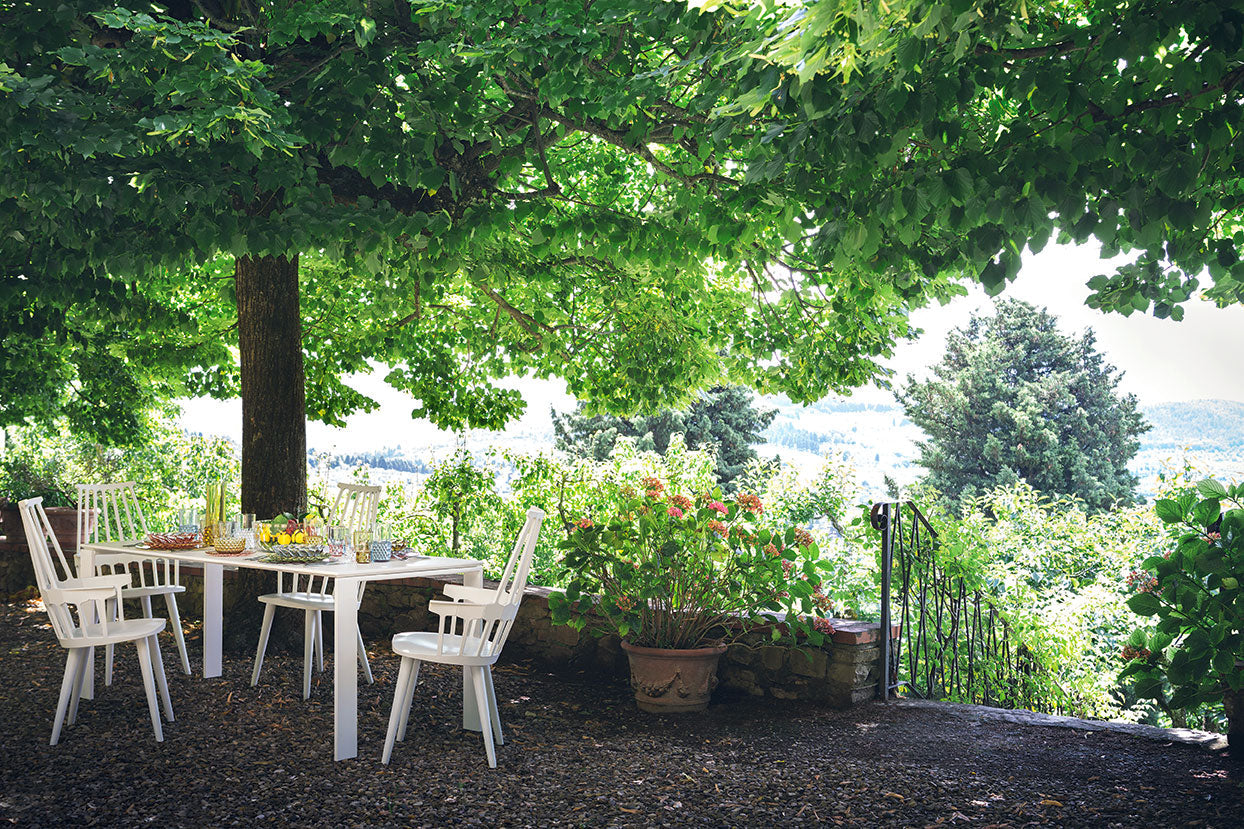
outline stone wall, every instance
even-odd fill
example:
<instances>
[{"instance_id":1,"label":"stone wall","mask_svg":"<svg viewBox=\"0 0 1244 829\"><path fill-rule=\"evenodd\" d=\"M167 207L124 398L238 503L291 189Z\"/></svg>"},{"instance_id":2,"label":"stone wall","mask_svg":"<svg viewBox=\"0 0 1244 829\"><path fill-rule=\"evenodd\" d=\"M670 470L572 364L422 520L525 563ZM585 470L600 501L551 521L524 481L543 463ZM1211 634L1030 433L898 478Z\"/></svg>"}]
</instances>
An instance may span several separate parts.
<instances>
[{"instance_id":1,"label":"stone wall","mask_svg":"<svg viewBox=\"0 0 1244 829\"><path fill-rule=\"evenodd\" d=\"M719 664L719 692L782 699L811 700L842 709L874 697L879 676L880 625L847 620L833 620L836 631L824 647L799 649L773 645L760 637L731 645ZM559 671L589 669L624 679L628 674L627 661L616 635L596 636L551 623L547 588L528 587L502 659L527 658ZM428 612L428 600L440 595L448 579L415 578L369 583L358 615L365 640L378 645L402 630L433 630L437 619ZM33 578L24 575L15 551L0 547L0 598L18 594ZM182 581L188 591L178 599L182 619L202 618L202 580L197 567L182 566ZM29 557L22 545L19 554L29 572ZM226 592L233 571L225 570Z\"/></svg>"}]
</instances>

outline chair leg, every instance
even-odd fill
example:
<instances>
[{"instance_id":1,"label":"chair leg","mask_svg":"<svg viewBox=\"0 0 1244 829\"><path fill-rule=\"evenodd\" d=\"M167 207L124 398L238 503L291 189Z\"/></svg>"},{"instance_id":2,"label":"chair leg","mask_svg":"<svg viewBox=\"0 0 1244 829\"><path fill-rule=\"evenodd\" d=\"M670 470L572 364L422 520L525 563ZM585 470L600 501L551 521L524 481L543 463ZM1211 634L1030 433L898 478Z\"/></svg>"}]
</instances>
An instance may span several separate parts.
<instances>
[{"instance_id":1,"label":"chair leg","mask_svg":"<svg viewBox=\"0 0 1244 829\"><path fill-rule=\"evenodd\" d=\"M357 643L359 658L366 680L369 684L373 684L374 681L367 654L365 644L361 635L361 631L356 628L357 638Z\"/></svg>"},{"instance_id":2,"label":"chair leg","mask_svg":"<svg viewBox=\"0 0 1244 829\"><path fill-rule=\"evenodd\" d=\"M387 765L390 760L400 722L403 715L402 704L407 696L405 692L410 680L413 660L403 656L399 669L382 757L382 764Z\"/></svg>"},{"instance_id":3,"label":"chair leg","mask_svg":"<svg viewBox=\"0 0 1244 829\"><path fill-rule=\"evenodd\" d=\"M105 679L104 683L106 687L111 687L113 679L114 644L109 644L105 646ZM109 600L105 602L105 612L110 619L115 617L115 600Z\"/></svg>"},{"instance_id":4,"label":"chair leg","mask_svg":"<svg viewBox=\"0 0 1244 829\"><path fill-rule=\"evenodd\" d=\"M303 682L304 700L308 699L310 695L313 655L315 640L315 611L307 610L304 614L304 673Z\"/></svg>"},{"instance_id":5,"label":"chair leg","mask_svg":"<svg viewBox=\"0 0 1244 829\"><path fill-rule=\"evenodd\" d=\"M153 663L154 679L162 701L165 719L169 722L173 722L174 718L164 665L162 659L157 636L152 634L147 641Z\"/></svg>"},{"instance_id":6,"label":"chair leg","mask_svg":"<svg viewBox=\"0 0 1244 829\"><path fill-rule=\"evenodd\" d=\"M53 729L49 745L55 746L58 742L62 726L70 703L73 682L78 681L79 669L79 662L85 658L84 650L80 648L73 648L68 650L66 665L56 712Z\"/></svg>"},{"instance_id":7,"label":"chair leg","mask_svg":"<svg viewBox=\"0 0 1244 829\"><path fill-rule=\"evenodd\" d=\"M72 725L76 722L85 674L88 662L89 650L87 650L79 661L76 671L73 693L68 713L67 724Z\"/></svg>"},{"instance_id":8,"label":"chair leg","mask_svg":"<svg viewBox=\"0 0 1244 829\"><path fill-rule=\"evenodd\" d=\"M315 638L318 669L320 673L324 673L324 655L323 632L323 619L322 612L317 610L315 613L315 627L316 633Z\"/></svg>"},{"instance_id":9,"label":"chair leg","mask_svg":"<svg viewBox=\"0 0 1244 829\"><path fill-rule=\"evenodd\" d=\"M488 710L487 693L484 676L483 668L475 667L470 670L475 691L481 726L481 730L487 755L489 767L496 768L496 756L491 727L491 718Z\"/></svg>"},{"instance_id":10,"label":"chair leg","mask_svg":"<svg viewBox=\"0 0 1244 829\"><path fill-rule=\"evenodd\" d=\"M488 702L491 712L491 720L494 739L497 745L504 745L504 740L499 715L499 709L496 698L491 667L490 665L483 668L485 674L486 686L488 693Z\"/></svg>"},{"instance_id":11,"label":"chair leg","mask_svg":"<svg viewBox=\"0 0 1244 829\"><path fill-rule=\"evenodd\" d=\"M257 685L273 620L275 606L271 604L266 604L261 629L251 681L251 687Z\"/></svg>"},{"instance_id":12,"label":"chair leg","mask_svg":"<svg viewBox=\"0 0 1244 829\"><path fill-rule=\"evenodd\" d=\"M146 695L150 717L157 742L163 742L162 725L156 695L151 658L151 650L149 644L141 640L136 640L135 644Z\"/></svg>"},{"instance_id":13,"label":"chair leg","mask_svg":"<svg viewBox=\"0 0 1244 829\"><path fill-rule=\"evenodd\" d=\"M421 661L412 659L413 666L410 681L407 687L401 709L402 712L397 739L400 741L404 740L406 735L414 693L416 688L421 665Z\"/></svg>"},{"instance_id":14,"label":"chair leg","mask_svg":"<svg viewBox=\"0 0 1244 829\"><path fill-rule=\"evenodd\" d=\"M191 671L188 655L175 594L167 593L164 597L173 634L178 646L181 658L182 667L185 674L190 675Z\"/></svg>"}]
</instances>

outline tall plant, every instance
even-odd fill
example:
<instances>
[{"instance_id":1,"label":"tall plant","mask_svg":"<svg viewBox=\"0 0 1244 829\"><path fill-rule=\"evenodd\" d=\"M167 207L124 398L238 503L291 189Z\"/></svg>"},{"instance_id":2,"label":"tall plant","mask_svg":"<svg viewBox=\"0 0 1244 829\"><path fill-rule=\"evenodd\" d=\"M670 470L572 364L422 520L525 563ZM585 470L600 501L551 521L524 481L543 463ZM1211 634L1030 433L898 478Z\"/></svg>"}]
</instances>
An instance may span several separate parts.
<instances>
[{"instance_id":1,"label":"tall plant","mask_svg":"<svg viewBox=\"0 0 1244 829\"><path fill-rule=\"evenodd\" d=\"M1121 675L1135 678L1138 692L1173 710L1222 701L1227 715L1229 740L1233 755L1244 756L1244 598L1240 582L1244 579L1244 486L1205 478L1193 489L1155 502L1156 515L1171 529L1169 549L1164 554L1151 556L1143 562L1144 573L1134 580L1138 591L1127 603L1134 612L1157 619L1155 631L1138 630L1128 642L1129 662Z\"/></svg>"}]
</instances>

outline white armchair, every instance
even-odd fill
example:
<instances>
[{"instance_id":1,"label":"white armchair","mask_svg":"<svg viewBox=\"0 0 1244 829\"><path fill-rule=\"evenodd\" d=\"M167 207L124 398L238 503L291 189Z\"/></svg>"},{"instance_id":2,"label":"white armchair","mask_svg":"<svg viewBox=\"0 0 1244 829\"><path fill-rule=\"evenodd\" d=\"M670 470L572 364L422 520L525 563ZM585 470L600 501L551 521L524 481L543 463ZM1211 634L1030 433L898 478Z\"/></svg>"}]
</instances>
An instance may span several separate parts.
<instances>
[{"instance_id":1,"label":"white armchair","mask_svg":"<svg viewBox=\"0 0 1244 829\"><path fill-rule=\"evenodd\" d=\"M157 688L163 704L165 718L171 723L174 717L156 637L165 624L164 618L124 620L122 605L123 588L129 583L129 576L124 574L82 578L74 578L42 506L42 497L18 502L40 594L59 642L68 653L50 744L58 744L63 723L75 723L89 649L102 645L111 649L116 643L133 642L136 647L154 733L157 741L163 741L162 723L156 698Z\"/></svg>"}]
</instances>

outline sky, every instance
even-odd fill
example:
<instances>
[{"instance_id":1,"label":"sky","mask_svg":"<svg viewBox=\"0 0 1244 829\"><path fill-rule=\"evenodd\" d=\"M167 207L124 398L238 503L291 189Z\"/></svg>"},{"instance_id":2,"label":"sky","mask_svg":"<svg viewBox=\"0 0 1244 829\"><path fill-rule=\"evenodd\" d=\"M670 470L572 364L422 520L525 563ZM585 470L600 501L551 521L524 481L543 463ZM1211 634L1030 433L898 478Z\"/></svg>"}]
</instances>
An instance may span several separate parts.
<instances>
[{"instance_id":1,"label":"sky","mask_svg":"<svg viewBox=\"0 0 1244 829\"><path fill-rule=\"evenodd\" d=\"M1215 398L1244 401L1244 374L1233 369L1244 338L1244 304L1221 309L1195 298L1186 305L1185 319L1178 322L1135 313L1128 317L1100 312L1085 306L1087 279L1112 267L1099 258L1099 249L1091 242L1081 246L1049 246L1040 254L1026 256L1018 278L1002 294L1045 307L1058 318L1064 333L1077 335L1089 328L1095 330L1099 352L1123 373L1119 390L1137 395L1142 406L1165 402ZM353 378L350 383L382 404L375 413L356 415L341 429L308 422L308 446L320 450L355 452L400 445L413 449L436 442L439 431L426 422L411 420L412 400L383 383L383 370ZM973 311L988 313L993 303L978 286L947 305L913 311L912 322L925 332L916 341L901 344L887 364L900 379L910 373L921 377L941 358L948 332L967 323ZM225 435L240 441L241 401L183 400L182 425L190 431ZM529 406L524 417L510 428L533 431L547 426L550 406L566 412L575 404L560 382L511 379L502 385L522 389ZM851 398L866 402L893 403L891 392L869 387L855 392Z\"/></svg>"}]
</instances>

